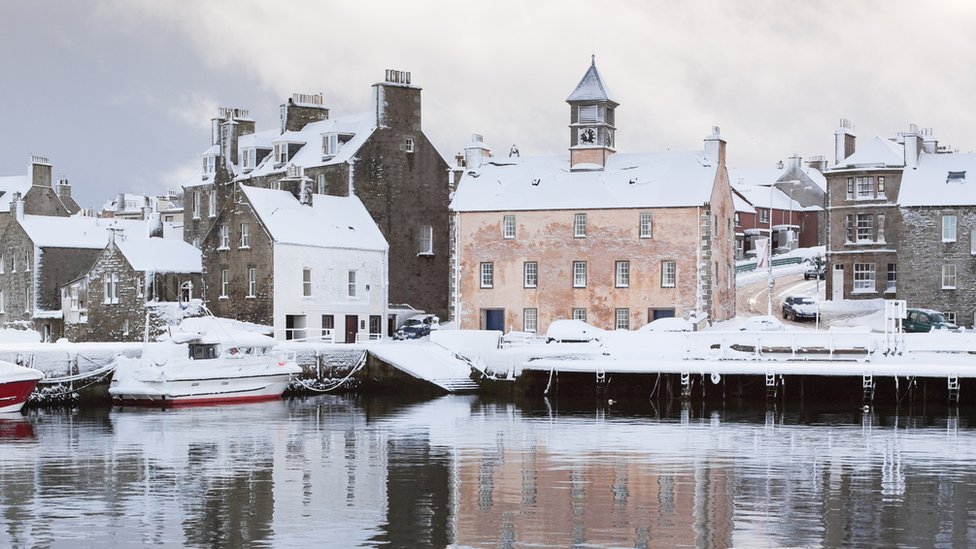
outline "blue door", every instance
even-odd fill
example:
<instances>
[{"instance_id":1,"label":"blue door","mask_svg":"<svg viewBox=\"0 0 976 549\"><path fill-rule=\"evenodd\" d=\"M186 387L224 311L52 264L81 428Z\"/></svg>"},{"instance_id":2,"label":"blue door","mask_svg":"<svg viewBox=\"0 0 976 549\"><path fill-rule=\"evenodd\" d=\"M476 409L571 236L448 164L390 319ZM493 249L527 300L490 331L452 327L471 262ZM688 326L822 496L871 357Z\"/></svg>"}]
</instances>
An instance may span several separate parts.
<instances>
[{"instance_id":1,"label":"blue door","mask_svg":"<svg viewBox=\"0 0 976 549\"><path fill-rule=\"evenodd\" d=\"M652 309L652 316L651 321L656 320L660 318L671 318L675 316L675 309Z\"/></svg>"},{"instance_id":2,"label":"blue door","mask_svg":"<svg viewBox=\"0 0 976 549\"><path fill-rule=\"evenodd\" d=\"M491 330L504 331L504 309L487 309L484 311L485 325L485 330Z\"/></svg>"}]
</instances>

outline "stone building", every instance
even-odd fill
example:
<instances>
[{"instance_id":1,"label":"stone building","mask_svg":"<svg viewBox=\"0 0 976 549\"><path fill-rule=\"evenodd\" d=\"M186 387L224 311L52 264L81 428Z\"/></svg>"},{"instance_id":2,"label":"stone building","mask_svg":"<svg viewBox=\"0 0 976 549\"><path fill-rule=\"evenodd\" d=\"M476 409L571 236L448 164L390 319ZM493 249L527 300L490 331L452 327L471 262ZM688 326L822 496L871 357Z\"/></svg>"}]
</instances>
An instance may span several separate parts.
<instances>
[{"instance_id":1,"label":"stone building","mask_svg":"<svg viewBox=\"0 0 976 549\"><path fill-rule=\"evenodd\" d=\"M54 341L63 335L62 305L60 287L86 271L109 241L111 229L122 231L142 229L135 222L120 220L106 220L82 216L66 217L24 214L24 201L15 198L10 207L13 213L0 215L9 219L0 237L3 244L0 254L0 322L22 321L30 323L47 341Z\"/></svg>"},{"instance_id":2,"label":"stone building","mask_svg":"<svg viewBox=\"0 0 976 549\"><path fill-rule=\"evenodd\" d=\"M201 287L201 255L199 250L186 243L180 238L163 238L162 224L157 224L158 230L145 237L126 237L125 233L110 238L110 242L98 255L91 266L84 274L61 287L61 304L64 323L64 336L73 341L142 341L145 334L145 323L148 316L150 324L149 337L157 336L161 328L180 316L194 299L194 289Z\"/></svg>"},{"instance_id":3,"label":"stone building","mask_svg":"<svg viewBox=\"0 0 976 549\"><path fill-rule=\"evenodd\" d=\"M593 62L569 99L570 156L492 158L479 138L465 149L464 168L452 205L453 237L452 317L461 329L515 330L544 333L552 320L576 318L606 329L634 329L659 317L678 316L724 320L734 316L733 203L725 166L725 142L716 128L705 140L705 151L632 154L617 153L615 139L617 102L611 97Z\"/></svg>"},{"instance_id":4,"label":"stone building","mask_svg":"<svg viewBox=\"0 0 976 549\"><path fill-rule=\"evenodd\" d=\"M359 199L355 196L337 197L312 192L310 179L301 175L301 167L292 167L292 176L281 181L281 190L260 188L237 183L232 201L218 213L212 229L202 243L202 253L207 259L204 277L204 297L214 315L274 326L275 337L281 339L323 339L336 342L354 342L360 339L381 337L390 333L385 318L388 306L387 243Z\"/></svg>"},{"instance_id":5,"label":"stone building","mask_svg":"<svg viewBox=\"0 0 976 549\"><path fill-rule=\"evenodd\" d=\"M12 213L11 206L20 201L24 214L63 217L78 213L81 209L71 196L71 186L67 179L60 179L56 185L52 184L52 166L48 158L32 155L29 161L27 175L0 177L0 235L12 218L8 214Z\"/></svg>"},{"instance_id":6,"label":"stone building","mask_svg":"<svg viewBox=\"0 0 976 549\"><path fill-rule=\"evenodd\" d=\"M930 308L944 312L948 319L961 326L976 327L976 154L941 154L928 152L939 148L930 146L919 154L916 165L905 171L901 181L899 199L901 224L895 228L901 245L897 251L900 270L897 281L897 297L907 301L910 307Z\"/></svg>"},{"instance_id":7,"label":"stone building","mask_svg":"<svg viewBox=\"0 0 976 549\"><path fill-rule=\"evenodd\" d=\"M188 214L185 231L186 241L199 243L212 237L214 222L240 185L269 189L284 189L300 199L299 181L293 175L300 172L314 194L358 198L389 245L389 303L403 304L444 316L447 312L449 196L448 165L423 133L421 113L421 89L411 83L411 73L388 70L384 81L373 84L371 109L364 113L333 118L321 95L295 94L281 106L280 128L256 133L253 122L239 109L223 112L214 122L213 145L204 155L205 170L199 183L185 186L185 201ZM204 249L204 269L211 269L211 258ZM262 268L269 272L282 266L268 264Z\"/></svg>"},{"instance_id":8,"label":"stone building","mask_svg":"<svg viewBox=\"0 0 976 549\"><path fill-rule=\"evenodd\" d=\"M807 248L817 246L819 234L819 221L824 209L818 206L804 206L774 186L765 186L738 184L732 186L735 202L736 259L751 258L757 254L757 240L772 237L773 254L784 253L797 248Z\"/></svg>"}]
</instances>

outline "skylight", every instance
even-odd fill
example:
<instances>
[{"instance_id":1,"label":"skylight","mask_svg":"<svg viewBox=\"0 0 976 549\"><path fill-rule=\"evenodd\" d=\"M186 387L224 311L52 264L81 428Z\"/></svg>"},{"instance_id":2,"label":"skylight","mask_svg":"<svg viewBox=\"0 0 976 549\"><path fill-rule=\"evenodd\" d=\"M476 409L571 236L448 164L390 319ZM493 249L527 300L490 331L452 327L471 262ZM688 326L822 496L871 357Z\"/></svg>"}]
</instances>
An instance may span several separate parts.
<instances>
[{"instance_id":1,"label":"skylight","mask_svg":"<svg viewBox=\"0 0 976 549\"><path fill-rule=\"evenodd\" d=\"M966 171L949 171L947 177L946 183L964 183L966 178Z\"/></svg>"}]
</instances>

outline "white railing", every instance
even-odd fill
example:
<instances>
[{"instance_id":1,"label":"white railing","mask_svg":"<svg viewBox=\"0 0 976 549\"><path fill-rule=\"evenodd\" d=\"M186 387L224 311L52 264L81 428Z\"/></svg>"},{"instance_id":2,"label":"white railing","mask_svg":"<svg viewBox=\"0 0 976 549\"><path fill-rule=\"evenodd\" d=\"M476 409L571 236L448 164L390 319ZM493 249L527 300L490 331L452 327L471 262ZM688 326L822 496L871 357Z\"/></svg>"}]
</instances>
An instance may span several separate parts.
<instances>
[{"instance_id":1,"label":"white railing","mask_svg":"<svg viewBox=\"0 0 976 549\"><path fill-rule=\"evenodd\" d=\"M335 335L333 329L297 328L292 328L285 330L287 340L291 341L306 342L316 342L335 343Z\"/></svg>"},{"instance_id":2,"label":"white railing","mask_svg":"<svg viewBox=\"0 0 976 549\"><path fill-rule=\"evenodd\" d=\"M362 332L356 333L356 342L360 343L372 341L379 341L383 339L382 333Z\"/></svg>"}]
</instances>

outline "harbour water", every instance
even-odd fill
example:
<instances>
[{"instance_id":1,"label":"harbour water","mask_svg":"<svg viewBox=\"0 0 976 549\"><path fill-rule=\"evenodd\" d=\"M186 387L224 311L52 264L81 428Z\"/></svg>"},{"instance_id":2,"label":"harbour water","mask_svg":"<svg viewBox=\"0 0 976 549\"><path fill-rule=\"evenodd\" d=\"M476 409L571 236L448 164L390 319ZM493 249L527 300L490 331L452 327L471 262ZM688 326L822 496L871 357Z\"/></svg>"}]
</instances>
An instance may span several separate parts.
<instances>
[{"instance_id":1,"label":"harbour water","mask_svg":"<svg viewBox=\"0 0 976 549\"><path fill-rule=\"evenodd\" d=\"M924 409L719 409L641 405L539 400L524 405L457 395L422 401L321 396L250 405L166 410L121 408L32 410L24 417L0 418L0 547L241 547L624 547L885 546L976 547L976 412L944 406Z\"/></svg>"}]
</instances>

